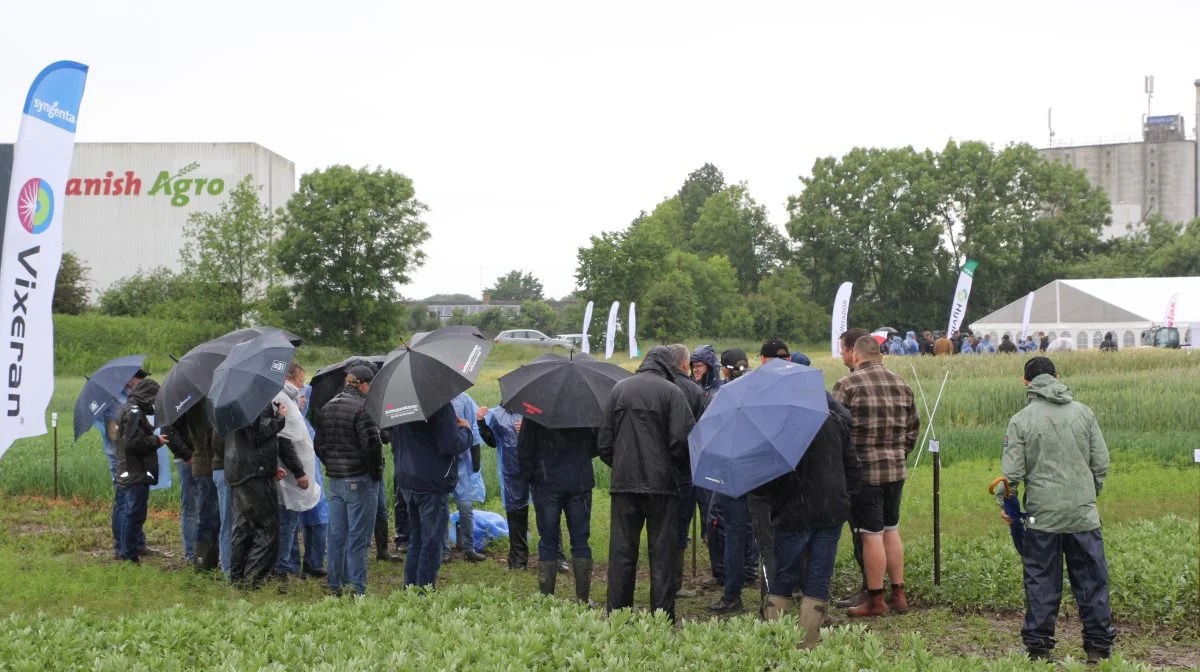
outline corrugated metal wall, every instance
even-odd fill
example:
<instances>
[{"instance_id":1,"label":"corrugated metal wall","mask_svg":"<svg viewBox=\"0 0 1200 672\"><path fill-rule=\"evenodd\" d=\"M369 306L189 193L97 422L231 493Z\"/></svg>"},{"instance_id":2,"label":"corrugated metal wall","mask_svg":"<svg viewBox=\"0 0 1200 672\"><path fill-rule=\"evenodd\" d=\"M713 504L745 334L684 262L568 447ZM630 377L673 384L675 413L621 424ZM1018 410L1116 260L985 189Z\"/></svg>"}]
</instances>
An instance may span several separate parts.
<instances>
[{"instance_id":1,"label":"corrugated metal wall","mask_svg":"<svg viewBox=\"0 0 1200 672\"><path fill-rule=\"evenodd\" d=\"M78 254L91 267L91 279L97 292L137 270L164 266L178 271L183 228L191 214L215 211L244 176L251 175L262 188L261 198L272 210L284 206L295 190L295 164L254 143L77 143L70 177L79 181L68 184L64 228L64 249Z\"/></svg>"}]
</instances>

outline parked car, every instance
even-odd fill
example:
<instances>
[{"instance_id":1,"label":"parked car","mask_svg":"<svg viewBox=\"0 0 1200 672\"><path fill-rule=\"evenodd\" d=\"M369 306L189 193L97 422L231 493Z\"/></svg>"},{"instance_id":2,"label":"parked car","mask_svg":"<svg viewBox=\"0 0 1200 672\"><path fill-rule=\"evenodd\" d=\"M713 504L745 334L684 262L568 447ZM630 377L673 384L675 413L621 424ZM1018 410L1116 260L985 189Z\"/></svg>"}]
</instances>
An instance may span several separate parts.
<instances>
[{"instance_id":1,"label":"parked car","mask_svg":"<svg viewBox=\"0 0 1200 672\"><path fill-rule=\"evenodd\" d=\"M564 341L571 344L571 348L578 352L582 352L583 348L584 334L580 333L573 334L560 334L555 337L556 340Z\"/></svg>"},{"instance_id":2,"label":"parked car","mask_svg":"<svg viewBox=\"0 0 1200 672\"><path fill-rule=\"evenodd\" d=\"M508 343L522 345L533 345L550 347L573 348L572 344L568 341L552 338L539 331L531 329L515 329L503 331L494 338L496 344Z\"/></svg>"}]
</instances>

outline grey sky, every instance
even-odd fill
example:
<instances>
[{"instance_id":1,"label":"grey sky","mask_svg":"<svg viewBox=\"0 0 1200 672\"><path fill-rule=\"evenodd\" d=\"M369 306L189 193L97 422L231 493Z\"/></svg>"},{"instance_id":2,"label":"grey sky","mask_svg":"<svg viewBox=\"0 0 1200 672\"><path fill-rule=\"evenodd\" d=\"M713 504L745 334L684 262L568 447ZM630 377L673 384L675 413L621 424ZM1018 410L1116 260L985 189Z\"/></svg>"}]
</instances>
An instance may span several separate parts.
<instances>
[{"instance_id":1,"label":"grey sky","mask_svg":"<svg viewBox=\"0 0 1200 672\"><path fill-rule=\"evenodd\" d=\"M1046 108L1053 105L1058 140L1138 135L1145 108L1142 75L1156 74L1155 114L1186 114L1190 136L1195 120L1194 80L1200 76L1196 36L1200 4L1191 0L1060 2L723 2L283 2L210 0L198 3L69 0L49 5L8 1L0 11L0 107L0 140L15 139L20 106L33 75L52 60L70 58L92 66L77 135L80 141L256 141L296 162L298 174L333 163L381 165L409 175L429 211L428 261L403 292L416 298L435 292L472 292L512 267L533 271L553 297L574 289L575 250L593 233L618 228L677 189L687 174L707 160L721 167L729 181L746 181L780 228L785 222L784 205L816 158L862 145L940 147L950 138L1046 144Z\"/></svg>"}]
</instances>

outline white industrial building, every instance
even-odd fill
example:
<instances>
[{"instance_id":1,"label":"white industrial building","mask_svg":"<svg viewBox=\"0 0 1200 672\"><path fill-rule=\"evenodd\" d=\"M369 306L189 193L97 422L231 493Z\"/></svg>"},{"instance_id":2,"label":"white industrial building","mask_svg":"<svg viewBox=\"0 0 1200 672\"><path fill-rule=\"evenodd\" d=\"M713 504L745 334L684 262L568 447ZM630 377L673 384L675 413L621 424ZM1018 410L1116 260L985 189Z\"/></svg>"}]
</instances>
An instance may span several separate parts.
<instances>
[{"instance_id":1,"label":"white industrial building","mask_svg":"<svg viewBox=\"0 0 1200 672\"><path fill-rule=\"evenodd\" d=\"M260 200L273 211L284 206L297 189L294 163L255 143L77 143L66 191L64 218L64 251L74 252L90 269L92 288L98 294L116 281L139 270L162 266L178 270L184 226L192 213L215 211L239 182L249 174L260 188ZM0 145L0 213L8 194L12 160L12 145Z\"/></svg>"},{"instance_id":2,"label":"white industrial building","mask_svg":"<svg viewBox=\"0 0 1200 672\"><path fill-rule=\"evenodd\" d=\"M1140 278L1057 280L1035 290L1030 320L1030 333L1046 332L1052 339L1071 338L1077 349L1098 348L1106 332L1113 332L1120 347L1133 347L1142 344L1142 333L1153 326L1163 326L1173 296L1177 295L1174 319L1182 339L1195 345L1195 332L1200 329L1200 277L1174 277L1170 278ZM972 330L978 337L989 333L996 344L1006 334L1016 340L1021 332L1026 296L970 324Z\"/></svg>"}]
</instances>

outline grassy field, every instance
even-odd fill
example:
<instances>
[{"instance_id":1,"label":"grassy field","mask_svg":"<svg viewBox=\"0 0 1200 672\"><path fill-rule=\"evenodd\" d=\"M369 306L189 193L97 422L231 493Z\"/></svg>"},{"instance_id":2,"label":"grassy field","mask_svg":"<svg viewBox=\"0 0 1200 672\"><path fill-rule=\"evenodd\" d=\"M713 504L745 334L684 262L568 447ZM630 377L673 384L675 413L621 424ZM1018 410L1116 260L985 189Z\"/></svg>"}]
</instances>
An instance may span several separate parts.
<instances>
[{"instance_id":1,"label":"grassy field","mask_svg":"<svg viewBox=\"0 0 1200 672\"><path fill-rule=\"evenodd\" d=\"M675 632L642 614L606 620L565 602L540 599L532 573L504 571L504 542L488 548L489 561L478 566L456 561L444 568L438 593L422 598L399 590L403 569L395 563L373 563L366 602L324 600L319 585L294 582L288 594L235 592L218 580L181 571L177 491L156 491L148 531L151 544L174 553L136 568L109 561L108 504L112 495L106 465L94 431L75 444L69 440L69 411L83 379L59 378L53 406L60 411L60 491L67 501L50 501L52 444L45 438L19 441L0 463L0 598L0 615L11 614L2 627L17 636L0 639L0 669L61 669L81 660L94 669L226 668L439 669L555 668L716 669L1025 669L1010 654L1019 650L1020 565L985 485L997 473L1003 424L1022 405L1021 357L889 358L886 365L924 388L931 408L945 372L950 373L935 425L942 444L943 585L932 585L932 480L928 456L912 473L903 504L909 587L919 607L908 615L840 627L819 651L800 655L786 645L795 632L746 617L712 623L704 607L720 596L712 589L680 602L679 611L689 623ZM1095 410L1113 453L1108 484L1100 500L1123 663L1110 669L1200 665L1200 611L1197 558L1200 547L1200 465L1192 465L1192 449L1200 446L1200 411L1196 383L1200 357L1177 351L1127 351L1114 355L1079 353L1055 357L1065 381ZM607 471L598 463L592 546L598 565L592 600L603 601L608 535ZM472 394L482 406L498 402L497 377L539 353L498 347ZM1081 655L1072 599L1067 596L1060 625L1060 655ZM853 587L848 536L840 549L835 593ZM489 510L498 510L494 451L484 451ZM816 356L830 386L845 371L839 360ZM694 580L688 552L688 583L698 587L707 570L706 553L701 546ZM341 353L310 355L299 354L311 371ZM648 601L645 576L639 580L639 604ZM746 590L747 605L757 602L754 591Z\"/></svg>"}]
</instances>

